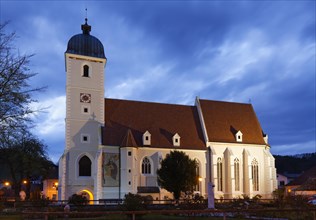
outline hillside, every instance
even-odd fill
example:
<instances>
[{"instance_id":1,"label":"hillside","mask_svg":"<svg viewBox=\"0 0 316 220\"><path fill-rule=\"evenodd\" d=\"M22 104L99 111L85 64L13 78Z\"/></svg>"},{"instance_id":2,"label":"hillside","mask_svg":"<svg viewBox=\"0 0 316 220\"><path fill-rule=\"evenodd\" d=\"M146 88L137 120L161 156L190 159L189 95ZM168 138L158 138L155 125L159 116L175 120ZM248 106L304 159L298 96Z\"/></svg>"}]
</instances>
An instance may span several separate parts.
<instances>
[{"instance_id":1,"label":"hillside","mask_svg":"<svg viewBox=\"0 0 316 220\"><path fill-rule=\"evenodd\" d=\"M301 173L311 168L316 165L316 153L305 153L307 154L302 154L290 156L288 156L274 155L275 161L275 165L277 169L277 173L281 174L285 172L292 173Z\"/></svg>"}]
</instances>

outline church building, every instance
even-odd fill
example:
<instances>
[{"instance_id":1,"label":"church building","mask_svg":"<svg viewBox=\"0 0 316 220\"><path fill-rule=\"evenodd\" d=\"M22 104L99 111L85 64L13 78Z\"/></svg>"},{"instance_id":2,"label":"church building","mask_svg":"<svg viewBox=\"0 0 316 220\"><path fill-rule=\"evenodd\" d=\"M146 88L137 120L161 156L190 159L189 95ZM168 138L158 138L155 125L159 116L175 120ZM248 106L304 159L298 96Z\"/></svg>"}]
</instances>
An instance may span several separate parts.
<instances>
[{"instance_id":1,"label":"church building","mask_svg":"<svg viewBox=\"0 0 316 220\"><path fill-rule=\"evenodd\" d=\"M102 43L95 37L90 34L91 26L86 23L81 26L82 32L70 38L65 55L66 79L65 150L59 161L59 174L58 195L60 200L67 200L72 194L84 194L91 200L114 199L123 199L125 194L130 193L145 195L150 195L156 200L162 200L168 198L173 198L172 194L158 185L156 171L160 168L160 164L167 154L175 150L185 152L191 159L195 159L198 165L197 174L199 181L194 191L207 198L210 183L214 184L214 192L215 198L233 199L245 194L252 197L258 194L265 198L271 197L273 190L277 188L275 161L271 153L267 135L263 132L255 112L251 104L207 100L196 98L192 105L183 105L113 99L104 97L104 84L105 76L104 71L107 61Z\"/></svg>"}]
</instances>

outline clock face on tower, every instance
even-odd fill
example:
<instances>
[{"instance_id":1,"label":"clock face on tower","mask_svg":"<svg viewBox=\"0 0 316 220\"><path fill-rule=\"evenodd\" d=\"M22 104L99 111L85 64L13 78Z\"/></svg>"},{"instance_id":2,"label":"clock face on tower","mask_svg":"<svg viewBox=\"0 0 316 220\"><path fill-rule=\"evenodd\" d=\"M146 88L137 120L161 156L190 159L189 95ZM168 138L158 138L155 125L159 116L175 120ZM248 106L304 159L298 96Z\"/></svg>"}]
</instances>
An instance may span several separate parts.
<instances>
[{"instance_id":1,"label":"clock face on tower","mask_svg":"<svg viewBox=\"0 0 316 220\"><path fill-rule=\"evenodd\" d=\"M91 94L85 93L80 93L80 102L87 103L91 103Z\"/></svg>"}]
</instances>

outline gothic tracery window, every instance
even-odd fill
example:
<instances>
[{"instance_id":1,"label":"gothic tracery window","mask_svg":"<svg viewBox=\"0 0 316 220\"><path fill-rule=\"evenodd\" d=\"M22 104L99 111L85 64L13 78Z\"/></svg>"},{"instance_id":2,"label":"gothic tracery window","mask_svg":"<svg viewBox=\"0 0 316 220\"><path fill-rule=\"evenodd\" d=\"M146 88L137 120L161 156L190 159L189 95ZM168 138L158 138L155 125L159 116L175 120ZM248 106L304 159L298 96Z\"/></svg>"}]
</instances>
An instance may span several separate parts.
<instances>
[{"instance_id":1,"label":"gothic tracery window","mask_svg":"<svg viewBox=\"0 0 316 220\"><path fill-rule=\"evenodd\" d=\"M196 169L197 184L193 187L194 189L194 191L200 191L200 184L201 180L200 171L200 164L197 160L196 166L197 164Z\"/></svg>"},{"instance_id":2,"label":"gothic tracery window","mask_svg":"<svg viewBox=\"0 0 316 220\"><path fill-rule=\"evenodd\" d=\"M151 174L151 164L150 160L146 157L142 160L142 171L141 169L142 174Z\"/></svg>"},{"instance_id":3,"label":"gothic tracery window","mask_svg":"<svg viewBox=\"0 0 316 220\"><path fill-rule=\"evenodd\" d=\"M219 158L217 160L217 187L218 191L223 191L223 167L222 160L223 159Z\"/></svg>"},{"instance_id":4,"label":"gothic tracery window","mask_svg":"<svg viewBox=\"0 0 316 220\"><path fill-rule=\"evenodd\" d=\"M239 159L237 158L235 158L234 163L234 169L235 185L235 191L239 191L240 189L240 168Z\"/></svg>"},{"instance_id":5,"label":"gothic tracery window","mask_svg":"<svg viewBox=\"0 0 316 220\"><path fill-rule=\"evenodd\" d=\"M91 176L91 161L87 156L83 156L79 161L79 176Z\"/></svg>"},{"instance_id":6,"label":"gothic tracery window","mask_svg":"<svg viewBox=\"0 0 316 220\"><path fill-rule=\"evenodd\" d=\"M258 163L256 159L253 159L252 163L251 164L252 180L253 191L259 191L259 178L258 167Z\"/></svg>"}]
</instances>

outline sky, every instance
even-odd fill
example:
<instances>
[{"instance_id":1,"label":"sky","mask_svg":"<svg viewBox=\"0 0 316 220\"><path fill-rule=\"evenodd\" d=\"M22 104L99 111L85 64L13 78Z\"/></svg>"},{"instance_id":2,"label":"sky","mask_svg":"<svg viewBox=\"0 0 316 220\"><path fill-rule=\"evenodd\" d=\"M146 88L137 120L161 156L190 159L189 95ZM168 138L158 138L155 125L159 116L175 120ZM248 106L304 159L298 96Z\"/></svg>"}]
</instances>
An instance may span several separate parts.
<instances>
[{"instance_id":1,"label":"sky","mask_svg":"<svg viewBox=\"0 0 316 220\"><path fill-rule=\"evenodd\" d=\"M248 103L253 105L264 132L268 134L272 155L289 155L316 152L315 131L316 112L315 77L315 1L163 1L28 1L0 0L0 23L10 21L6 28L7 33L15 31L18 37L14 43L19 54L34 54L31 60L30 67L33 72L38 73L30 82L33 87L48 86L45 92L33 96L39 101L33 104L34 108L46 108L32 117L36 123L33 132L47 145L50 158L56 163L64 151L65 87L66 79L64 55L68 41L72 36L81 33L81 26L86 16L92 28L91 35L96 37L103 43L107 60L105 71L105 97L132 100L193 105L196 96L202 99Z\"/></svg>"}]
</instances>

